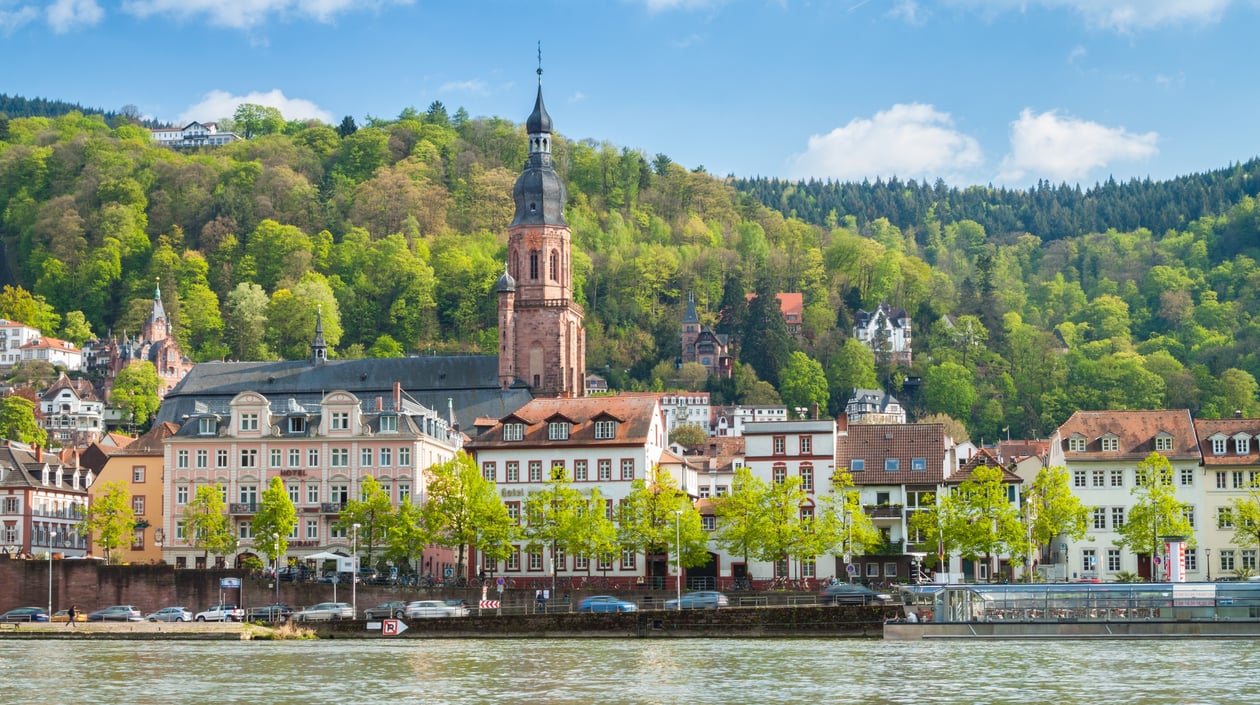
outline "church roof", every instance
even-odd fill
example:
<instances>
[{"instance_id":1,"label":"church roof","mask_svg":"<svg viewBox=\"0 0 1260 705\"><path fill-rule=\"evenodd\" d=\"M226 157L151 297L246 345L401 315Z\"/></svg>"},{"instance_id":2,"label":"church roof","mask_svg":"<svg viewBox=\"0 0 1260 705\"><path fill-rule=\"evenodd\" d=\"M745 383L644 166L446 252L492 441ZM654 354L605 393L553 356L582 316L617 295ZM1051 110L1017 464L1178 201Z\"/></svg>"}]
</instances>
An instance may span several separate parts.
<instances>
[{"instance_id":1,"label":"church roof","mask_svg":"<svg viewBox=\"0 0 1260 705\"><path fill-rule=\"evenodd\" d=\"M543 97L540 80L537 93L536 103L532 112L526 122L526 132L530 134L541 133L552 133L552 120L545 107Z\"/></svg>"}]
</instances>

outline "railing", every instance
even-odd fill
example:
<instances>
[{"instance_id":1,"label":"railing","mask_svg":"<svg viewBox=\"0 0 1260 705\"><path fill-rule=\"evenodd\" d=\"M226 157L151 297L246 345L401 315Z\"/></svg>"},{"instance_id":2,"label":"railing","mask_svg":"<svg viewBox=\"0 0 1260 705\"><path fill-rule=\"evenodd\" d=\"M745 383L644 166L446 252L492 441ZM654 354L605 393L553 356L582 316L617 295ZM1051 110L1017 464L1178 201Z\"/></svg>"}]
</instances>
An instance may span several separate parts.
<instances>
[{"instance_id":1,"label":"railing","mask_svg":"<svg viewBox=\"0 0 1260 705\"><path fill-rule=\"evenodd\" d=\"M320 503L320 513L331 513L333 514L343 512L347 504L343 502L333 502L329 503Z\"/></svg>"},{"instance_id":2,"label":"railing","mask_svg":"<svg viewBox=\"0 0 1260 705\"><path fill-rule=\"evenodd\" d=\"M255 503L231 503L229 506L229 514L252 514L257 512L259 506Z\"/></svg>"}]
</instances>

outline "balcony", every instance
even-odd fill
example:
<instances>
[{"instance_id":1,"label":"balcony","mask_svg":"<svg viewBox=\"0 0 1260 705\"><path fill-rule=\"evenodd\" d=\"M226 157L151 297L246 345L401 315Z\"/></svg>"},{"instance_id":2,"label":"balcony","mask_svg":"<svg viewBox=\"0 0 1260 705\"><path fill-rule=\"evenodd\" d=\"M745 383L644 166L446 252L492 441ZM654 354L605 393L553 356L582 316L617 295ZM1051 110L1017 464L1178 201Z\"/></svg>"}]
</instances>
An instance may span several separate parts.
<instances>
[{"instance_id":1,"label":"balcony","mask_svg":"<svg viewBox=\"0 0 1260 705\"><path fill-rule=\"evenodd\" d=\"M257 512L259 506L255 503L231 503L229 506L229 514L253 514Z\"/></svg>"},{"instance_id":2,"label":"balcony","mask_svg":"<svg viewBox=\"0 0 1260 705\"><path fill-rule=\"evenodd\" d=\"M338 514L345 510L346 504L345 502L333 502L329 503L320 503L320 512L326 514Z\"/></svg>"},{"instance_id":3,"label":"balcony","mask_svg":"<svg viewBox=\"0 0 1260 705\"><path fill-rule=\"evenodd\" d=\"M887 519L901 519L903 514L903 506L899 504L892 505L884 504L879 505L864 505L863 510L872 520Z\"/></svg>"}]
</instances>

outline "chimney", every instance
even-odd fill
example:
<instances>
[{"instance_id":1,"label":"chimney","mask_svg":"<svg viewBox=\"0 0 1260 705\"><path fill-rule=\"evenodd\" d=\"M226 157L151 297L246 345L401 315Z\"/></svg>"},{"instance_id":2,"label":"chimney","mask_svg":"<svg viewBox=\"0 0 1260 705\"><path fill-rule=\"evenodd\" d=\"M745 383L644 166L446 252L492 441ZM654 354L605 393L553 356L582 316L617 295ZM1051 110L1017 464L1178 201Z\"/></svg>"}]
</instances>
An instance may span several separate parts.
<instances>
[{"instance_id":1,"label":"chimney","mask_svg":"<svg viewBox=\"0 0 1260 705\"><path fill-rule=\"evenodd\" d=\"M383 410L383 399L381 396L377 396L376 399L375 409L378 413Z\"/></svg>"},{"instance_id":2,"label":"chimney","mask_svg":"<svg viewBox=\"0 0 1260 705\"><path fill-rule=\"evenodd\" d=\"M398 412L401 408L401 384L399 381L395 381L393 385L393 396L394 410Z\"/></svg>"},{"instance_id":3,"label":"chimney","mask_svg":"<svg viewBox=\"0 0 1260 705\"><path fill-rule=\"evenodd\" d=\"M819 420L819 406L817 402L814 402L811 406L811 420Z\"/></svg>"},{"instance_id":4,"label":"chimney","mask_svg":"<svg viewBox=\"0 0 1260 705\"><path fill-rule=\"evenodd\" d=\"M35 451L35 458L36 462L42 462L42 446L36 445L34 449Z\"/></svg>"}]
</instances>

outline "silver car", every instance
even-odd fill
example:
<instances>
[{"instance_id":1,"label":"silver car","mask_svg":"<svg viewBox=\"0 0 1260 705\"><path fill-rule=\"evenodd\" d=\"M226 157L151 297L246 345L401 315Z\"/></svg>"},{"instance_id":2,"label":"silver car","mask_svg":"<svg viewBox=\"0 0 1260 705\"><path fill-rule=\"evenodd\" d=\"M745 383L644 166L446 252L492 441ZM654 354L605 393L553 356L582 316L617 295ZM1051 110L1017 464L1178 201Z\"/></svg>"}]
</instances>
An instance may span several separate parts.
<instances>
[{"instance_id":1,"label":"silver car","mask_svg":"<svg viewBox=\"0 0 1260 705\"><path fill-rule=\"evenodd\" d=\"M163 608L146 616L146 619L151 622L191 622L193 619L193 614L186 607L180 606L172 606Z\"/></svg>"},{"instance_id":2,"label":"silver car","mask_svg":"<svg viewBox=\"0 0 1260 705\"><path fill-rule=\"evenodd\" d=\"M411 602L406 606L405 613L406 618L427 618L458 617L467 616L467 609L460 606L451 605L441 600L421 600Z\"/></svg>"},{"instance_id":3,"label":"silver car","mask_svg":"<svg viewBox=\"0 0 1260 705\"><path fill-rule=\"evenodd\" d=\"M354 618L354 609L349 603L337 602L326 602L315 605L293 613L291 618L296 621L327 621Z\"/></svg>"}]
</instances>

